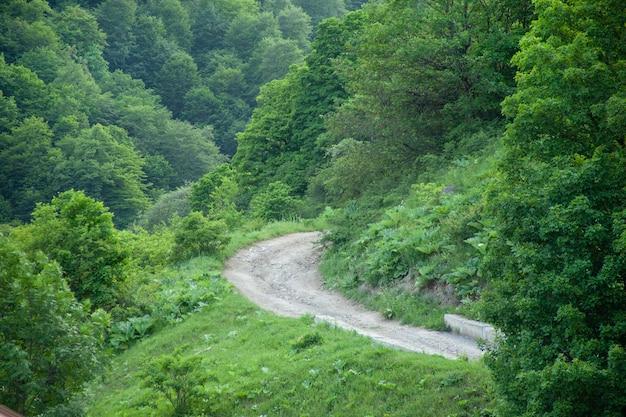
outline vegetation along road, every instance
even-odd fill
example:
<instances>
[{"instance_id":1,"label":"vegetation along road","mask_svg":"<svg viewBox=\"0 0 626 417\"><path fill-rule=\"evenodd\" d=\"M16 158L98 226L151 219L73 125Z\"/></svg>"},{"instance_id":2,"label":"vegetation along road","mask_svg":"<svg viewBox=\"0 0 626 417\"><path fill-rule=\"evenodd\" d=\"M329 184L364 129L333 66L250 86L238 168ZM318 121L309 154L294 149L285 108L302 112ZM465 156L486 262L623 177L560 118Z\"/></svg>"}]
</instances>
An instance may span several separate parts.
<instances>
[{"instance_id":1,"label":"vegetation along road","mask_svg":"<svg viewBox=\"0 0 626 417\"><path fill-rule=\"evenodd\" d=\"M283 316L298 317L304 314L312 314L318 319L333 323L343 328L353 330L370 337L380 343L412 351L443 356L452 359L464 356L470 359L478 359L482 354L475 341L450 333L433 331L401 324L397 321L384 318L379 312L371 311L326 288L317 267L321 248L316 242L320 236L317 232L291 234L259 243L239 252L229 259L223 272L224 276L231 282L248 298L262 308Z\"/></svg>"}]
</instances>

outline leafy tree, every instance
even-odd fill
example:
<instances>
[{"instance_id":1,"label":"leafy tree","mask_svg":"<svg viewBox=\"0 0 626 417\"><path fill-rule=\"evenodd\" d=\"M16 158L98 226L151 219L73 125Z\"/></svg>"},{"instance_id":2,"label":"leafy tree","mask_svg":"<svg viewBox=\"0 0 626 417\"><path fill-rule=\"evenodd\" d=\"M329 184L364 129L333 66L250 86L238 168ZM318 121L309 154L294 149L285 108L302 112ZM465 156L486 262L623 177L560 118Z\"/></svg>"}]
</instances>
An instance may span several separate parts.
<instances>
[{"instance_id":1,"label":"leafy tree","mask_svg":"<svg viewBox=\"0 0 626 417\"><path fill-rule=\"evenodd\" d=\"M39 117L49 120L51 111L53 109L56 98L49 88L36 74L36 73L25 67L6 63L3 56L0 56L0 89L6 97L12 97L18 109L21 118L30 116Z\"/></svg>"},{"instance_id":2,"label":"leafy tree","mask_svg":"<svg viewBox=\"0 0 626 417\"><path fill-rule=\"evenodd\" d=\"M104 57L109 64L112 70L125 68L129 56L135 42L133 28L136 20L137 4L135 0L104 0L94 11L100 27L107 35L107 46L104 51Z\"/></svg>"},{"instance_id":3,"label":"leafy tree","mask_svg":"<svg viewBox=\"0 0 626 417\"><path fill-rule=\"evenodd\" d=\"M15 62L15 64L27 68L35 73L39 79L48 84L55 80L60 68L68 61L70 61L68 54L62 54L55 48L38 48L33 50L25 51Z\"/></svg>"},{"instance_id":4,"label":"leafy tree","mask_svg":"<svg viewBox=\"0 0 626 417\"><path fill-rule=\"evenodd\" d=\"M362 174L376 182L395 176L394 182L400 184L410 178L415 181L424 155L439 154L457 148L466 150L471 143L475 149L486 145L479 140L491 136L485 132L504 128L499 102L513 91L513 75L508 61L515 50L514 46L525 29L522 24L528 16L514 13L510 9L493 7L491 2L457 2L437 1L421 3L419 7L411 0L368 4L357 12L349 13L344 20L357 18L367 21L344 47L345 52L334 61L336 70L351 98L342 102L337 111L327 117L328 133L320 138L319 144L328 147L350 138L368 144L371 154L377 155L377 163L369 166L374 170ZM378 172L380 166L394 166L393 170L382 176ZM331 181L326 186L341 185L341 182ZM338 195L342 191L327 189L332 194ZM345 163L348 159L342 158L334 163Z\"/></svg>"},{"instance_id":5,"label":"leafy tree","mask_svg":"<svg viewBox=\"0 0 626 417\"><path fill-rule=\"evenodd\" d=\"M55 108L50 111L52 120L56 122L60 119L73 116L79 119L86 118L86 122L96 123L104 119L103 111L108 103L108 98L102 95L99 87L92 76L84 65L68 59L59 68L54 81L50 83L50 88L58 98L55 103Z\"/></svg>"},{"instance_id":6,"label":"leafy tree","mask_svg":"<svg viewBox=\"0 0 626 417\"><path fill-rule=\"evenodd\" d=\"M181 116L184 106L184 97L187 92L200 84L200 79L197 66L192 57L184 52L180 51L172 54L162 67L157 75L156 83L155 87L165 105L171 110L175 117Z\"/></svg>"},{"instance_id":7,"label":"leafy tree","mask_svg":"<svg viewBox=\"0 0 626 417\"><path fill-rule=\"evenodd\" d=\"M33 220L31 224L23 227L28 231L23 244L29 252L41 251L59 264L66 280L73 292L79 300L89 300L94 308L109 308L114 305L118 296L120 285L125 278L125 265L128 255L121 250L117 234L112 221L113 216L102 203L86 196L84 192L71 190L61 193L53 199L51 204L39 204L33 213Z\"/></svg>"},{"instance_id":8,"label":"leafy tree","mask_svg":"<svg viewBox=\"0 0 626 417\"><path fill-rule=\"evenodd\" d=\"M58 36L45 19L46 16L53 12L47 2L43 0L25 1L27 0L9 0L0 4L0 51L2 51L4 59L11 63L15 61L22 53L31 49L52 47L58 45Z\"/></svg>"},{"instance_id":9,"label":"leafy tree","mask_svg":"<svg viewBox=\"0 0 626 417\"><path fill-rule=\"evenodd\" d=\"M138 213L147 206L146 186L142 169L143 161L132 146L126 132L119 128L96 125L91 128L83 131L78 137L67 136L57 144L66 156L66 160L61 168L66 178L67 184L76 189L84 190L87 194L106 203L116 215L116 222L120 225L126 225L131 222Z\"/></svg>"},{"instance_id":10,"label":"leafy tree","mask_svg":"<svg viewBox=\"0 0 626 417\"><path fill-rule=\"evenodd\" d=\"M425 7L414 7L411 2L395 2L366 8L371 24L365 29L353 51L358 57L357 65L344 65L342 75L351 81L348 89L354 97L351 102L339 111L339 117L345 117L343 137L353 137L359 140L384 141L388 154L388 164L411 164L416 155L440 152L461 120L472 118L476 125L476 116L453 114L450 121L446 120L458 104L467 105L468 100L476 100L469 95L476 94L476 85L482 79L498 82L492 71L480 73L468 56L485 34L473 33L473 26L478 26L482 15L467 8L467 3L456 2L447 7L436 0ZM491 120L500 118L498 104L510 90L505 90L500 96L480 101L479 116ZM355 125L352 120L364 116L369 122ZM491 92L500 87L495 83L491 88L477 91ZM492 110L485 107L492 102Z\"/></svg>"},{"instance_id":11,"label":"leafy tree","mask_svg":"<svg viewBox=\"0 0 626 417\"><path fill-rule=\"evenodd\" d=\"M224 40L225 46L232 48L239 57L244 60L248 60L262 39L280 37L280 32L275 18L271 13L248 14L243 14L239 15L234 19L225 35Z\"/></svg>"},{"instance_id":12,"label":"leafy tree","mask_svg":"<svg viewBox=\"0 0 626 417\"><path fill-rule=\"evenodd\" d=\"M309 38L312 32L311 17L299 7L288 5L277 13L277 20L283 38L293 40L297 42L299 48L303 51L308 51L310 47L310 43Z\"/></svg>"},{"instance_id":13,"label":"leafy tree","mask_svg":"<svg viewBox=\"0 0 626 417\"><path fill-rule=\"evenodd\" d=\"M275 16L281 11L286 8L292 5L290 0L261 0L260 3L262 11L267 12L272 12Z\"/></svg>"},{"instance_id":14,"label":"leafy tree","mask_svg":"<svg viewBox=\"0 0 626 417\"><path fill-rule=\"evenodd\" d=\"M192 39L190 17L187 9L185 9L179 0L148 0L147 7L151 15L158 17L163 23L169 39L175 42L179 48L186 51L190 50Z\"/></svg>"},{"instance_id":15,"label":"leafy tree","mask_svg":"<svg viewBox=\"0 0 626 417\"><path fill-rule=\"evenodd\" d=\"M249 72L248 76L249 84L254 85L262 85L272 80L281 78L288 72L291 65L302 63L304 56L301 50L299 49L296 41L277 38L265 38L259 42L249 61Z\"/></svg>"},{"instance_id":16,"label":"leafy tree","mask_svg":"<svg viewBox=\"0 0 626 417\"><path fill-rule=\"evenodd\" d=\"M344 0L345 5L347 9L347 10L352 11L359 9L360 7L368 2L367 0Z\"/></svg>"},{"instance_id":17,"label":"leafy tree","mask_svg":"<svg viewBox=\"0 0 626 417\"><path fill-rule=\"evenodd\" d=\"M191 186L189 198L190 204L193 210L207 214L210 206L215 203L214 202L211 196L215 191L223 182L226 178L234 176L230 164L221 164L210 172L206 174Z\"/></svg>"},{"instance_id":18,"label":"leafy tree","mask_svg":"<svg viewBox=\"0 0 626 417\"><path fill-rule=\"evenodd\" d=\"M254 13L259 9L256 0L200 0L189 4L190 10L189 14L192 19L192 23L193 43L192 47L193 55L197 56L216 49L223 49L224 45L224 38L232 22L238 15Z\"/></svg>"},{"instance_id":19,"label":"leafy tree","mask_svg":"<svg viewBox=\"0 0 626 417\"><path fill-rule=\"evenodd\" d=\"M134 40L124 67L124 71L136 78L143 80L148 87L155 88L157 84L157 75L164 64L178 48L175 43L167 39L167 32L162 20L154 16L143 15L139 15L136 20L133 27Z\"/></svg>"},{"instance_id":20,"label":"leafy tree","mask_svg":"<svg viewBox=\"0 0 626 417\"><path fill-rule=\"evenodd\" d=\"M184 98L184 109L182 113L182 117L194 124L199 125L219 125L222 114L222 107L220 101L209 87L205 86L198 86L188 91Z\"/></svg>"},{"instance_id":21,"label":"leafy tree","mask_svg":"<svg viewBox=\"0 0 626 417\"><path fill-rule=\"evenodd\" d=\"M272 81L263 86L257 99L258 105L253 114L251 123L245 131L237 136L238 148L232 162L245 201L272 182L283 181L298 195L303 195L314 170L323 162L324 150L318 143L318 137L327 130L322 116L332 112L340 101L346 98L343 79L338 75L333 66L334 60L345 55L347 41L357 33L364 20L356 13L343 20L329 19L320 25L317 36L312 45L312 50L302 67L293 67L284 79Z\"/></svg>"},{"instance_id":22,"label":"leafy tree","mask_svg":"<svg viewBox=\"0 0 626 417\"><path fill-rule=\"evenodd\" d=\"M222 64L221 61L216 67L207 80L207 85L215 92L217 96L229 96L232 98L239 98L248 99L251 94L249 93L250 89L244 78L244 64L236 58L236 61L230 63L226 62Z\"/></svg>"},{"instance_id":23,"label":"leafy tree","mask_svg":"<svg viewBox=\"0 0 626 417\"><path fill-rule=\"evenodd\" d=\"M260 93L257 99L259 105L253 114L251 123L245 131L237 136L238 145L237 152L233 158L233 167L238 174L238 181L245 191L256 188L261 184L268 184L280 163L280 156L288 146L290 138L290 123L292 115L293 101L291 96L294 90L293 77L290 73L284 80L275 80L261 87Z\"/></svg>"},{"instance_id":24,"label":"leafy tree","mask_svg":"<svg viewBox=\"0 0 626 417\"><path fill-rule=\"evenodd\" d=\"M141 215L138 221L139 225L149 231L152 231L155 227L163 225L170 225L175 217L186 217L191 211L190 198L191 186L188 185L180 187L173 191L164 194L151 206Z\"/></svg>"},{"instance_id":25,"label":"leafy tree","mask_svg":"<svg viewBox=\"0 0 626 417\"><path fill-rule=\"evenodd\" d=\"M234 230L244 222L244 214L238 210L236 203L239 196L239 188L233 176L227 176L222 179L220 184L211 192L210 196L211 202L209 205L207 215L209 219L216 220L223 220L230 231Z\"/></svg>"},{"instance_id":26,"label":"leafy tree","mask_svg":"<svg viewBox=\"0 0 626 417\"><path fill-rule=\"evenodd\" d=\"M147 160L150 176L148 180L155 184L159 184L162 188L170 190L182 185L186 182L195 181L218 164L224 161L213 141L213 133L210 127L195 127L187 122L172 119L171 114L167 109L156 104L157 98L148 94L139 86L131 86L125 91L113 91L118 95L116 100L117 110L121 117L115 120L119 126L127 129L136 148ZM119 74L113 74L117 77L125 77ZM164 173L166 177L159 177Z\"/></svg>"},{"instance_id":27,"label":"leafy tree","mask_svg":"<svg viewBox=\"0 0 626 417\"><path fill-rule=\"evenodd\" d=\"M146 175L146 182L152 185L155 189L149 190L153 192L158 192L158 190L167 190L172 188L174 184L178 183L175 171L167 160L161 154L157 154L153 155L147 155L143 157L144 161L143 171Z\"/></svg>"},{"instance_id":28,"label":"leafy tree","mask_svg":"<svg viewBox=\"0 0 626 417\"><path fill-rule=\"evenodd\" d=\"M301 200L294 198L291 194L291 190L289 186L282 182L278 181L269 184L266 190L254 196L250 204L253 216L268 221L279 221L291 216L297 215L298 211L301 207Z\"/></svg>"},{"instance_id":29,"label":"leafy tree","mask_svg":"<svg viewBox=\"0 0 626 417\"><path fill-rule=\"evenodd\" d=\"M305 0L292 0L293 5L297 6L303 9L312 19L311 23L314 28L323 20L327 18L334 17L339 18L346 12L344 0L321 0L313 2Z\"/></svg>"},{"instance_id":30,"label":"leafy tree","mask_svg":"<svg viewBox=\"0 0 626 417\"><path fill-rule=\"evenodd\" d=\"M485 298L485 317L502 330L503 336L487 355L486 362L493 372L500 400L499 416L623 416L626 405L623 388L626 377L625 289L626 261L624 257L626 198L624 120L619 114L624 101L626 48L622 40L626 34L624 6L613 1L535 1L537 19L521 42L522 51L513 59L519 70L518 91L504 102L504 112L514 119L505 133L506 154L489 198L499 228L499 238L491 244L487 269L493 283Z\"/></svg>"},{"instance_id":31,"label":"leafy tree","mask_svg":"<svg viewBox=\"0 0 626 417\"><path fill-rule=\"evenodd\" d=\"M58 168L63 164L64 158L62 154L52 143L53 134L46 123L41 118L27 118L11 131L10 135L5 134L2 140L4 144L4 149L0 150L0 193L12 207L13 217L27 222L37 202L48 200L58 191L64 178Z\"/></svg>"},{"instance_id":32,"label":"leafy tree","mask_svg":"<svg viewBox=\"0 0 626 417\"><path fill-rule=\"evenodd\" d=\"M94 15L79 6L69 5L58 13L53 15L52 19L54 30L63 42L76 50L77 55L86 60L90 73L99 79L105 74L108 69L108 63L104 60L103 53L106 44L106 35L98 26L98 22Z\"/></svg>"},{"instance_id":33,"label":"leafy tree","mask_svg":"<svg viewBox=\"0 0 626 417\"><path fill-rule=\"evenodd\" d=\"M384 166L379 165L379 150L370 143L348 138L329 148L327 154L330 160L330 166L320 172L316 180L321 181L326 193L330 200L339 203L350 201L360 197L367 192L369 185L386 175Z\"/></svg>"},{"instance_id":34,"label":"leafy tree","mask_svg":"<svg viewBox=\"0 0 626 417\"><path fill-rule=\"evenodd\" d=\"M171 120L165 123L164 128L154 149L164 156L176 173L176 179L175 186L179 186L196 180L224 161L223 157L213 141L213 132L210 127L198 128L186 122Z\"/></svg>"},{"instance_id":35,"label":"leafy tree","mask_svg":"<svg viewBox=\"0 0 626 417\"><path fill-rule=\"evenodd\" d=\"M18 117L18 110L17 106L13 97L6 97L0 89L0 132L3 133L7 132L17 123Z\"/></svg>"},{"instance_id":36,"label":"leafy tree","mask_svg":"<svg viewBox=\"0 0 626 417\"><path fill-rule=\"evenodd\" d=\"M212 171L208 173L192 185L189 198L192 209L196 211L200 211L210 219L215 220L224 220L230 230L241 224L244 215L238 210L236 204L239 194L239 187L234 177L234 173L229 164L222 164Z\"/></svg>"},{"instance_id":37,"label":"leafy tree","mask_svg":"<svg viewBox=\"0 0 626 417\"><path fill-rule=\"evenodd\" d=\"M0 237L0 288L3 298L0 308L0 402L25 415L82 415L71 411L77 410L76 397L100 368L99 356L108 316L99 310L90 317L82 304L78 303L62 276L59 266L40 255L30 260L4 237Z\"/></svg>"}]
</instances>

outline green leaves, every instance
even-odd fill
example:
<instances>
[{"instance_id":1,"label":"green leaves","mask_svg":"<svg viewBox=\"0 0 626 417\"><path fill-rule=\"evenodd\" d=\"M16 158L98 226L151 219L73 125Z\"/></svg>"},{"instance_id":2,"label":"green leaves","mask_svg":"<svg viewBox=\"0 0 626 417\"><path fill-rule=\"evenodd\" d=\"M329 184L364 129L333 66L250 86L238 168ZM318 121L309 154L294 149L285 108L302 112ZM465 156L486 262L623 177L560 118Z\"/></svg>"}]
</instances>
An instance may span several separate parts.
<instances>
[{"instance_id":1,"label":"green leaves","mask_svg":"<svg viewBox=\"0 0 626 417\"><path fill-rule=\"evenodd\" d=\"M183 357L178 351L171 355L164 355L149 362L143 374L143 384L164 396L173 408L173 417L180 417L190 415L197 409L204 394L203 386L209 379L209 375L202 366L202 356Z\"/></svg>"},{"instance_id":2,"label":"green leaves","mask_svg":"<svg viewBox=\"0 0 626 417\"><path fill-rule=\"evenodd\" d=\"M228 244L230 237L227 233L227 228L226 223L222 220L209 220L199 212L192 211L189 215L182 219L176 227L175 240L176 245L175 250L177 260L183 260L202 255L219 255L221 250Z\"/></svg>"},{"instance_id":3,"label":"green leaves","mask_svg":"<svg viewBox=\"0 0 626 417\"><path fill-rule=\"evenodd\" d=\"M33 223L25 228L27 234L26 247L31 251L40 250L52 259L57 261L63 270L64 276L79 300L89 300L94 308L111 308L116 302L119 290L119 286L126 276L124 270L128 255L121 249L117 235L113 225L111 213L100 202L88 197L82 192L69 191L60 194L47 205L39 205L33 213Z\"/></svg>"},{"instance_id":4,"label":"green leaves","mask_svg":"<svg viewBox=\"0 0 626 417\"><path fill-rule=\"evenodd\" d=\"M101 314L91 320L83 305L77 302L61 274L61 270L56 262L50 262L41 255L32 261L5 239L0 237L0 291L3 295L3 302L0 308L0 388L0 401L21 413L32 415L63 409L71 404L75 395L81 392L84 383L96 374L100 366L98 355L106 321L101 320Z\"/></svg>"},{"instance_id":5,"label":"green leaves","mask_svg":"<svg viewBox=\"0 0 626 417\"><path fill-rule=\"evenodd\" d=\"M613 352L621 351L625 333L622 327L626 297L622 278L626 272L622 244L622 214L626 204L623 135L612 128L622 122L615 114L624 86L621 68L626 57L624 47L616 47L625 34L623 7L612 1L592 2L537 1L537 21L521 42L522 49L513 61L519 67L518 92L504 102L504 112L514 118L505 135L506 155L500 167L501 178L490 202L499 228L488 249L486 271L494 282L484 297L486 318L498 326L506 336L490 353L486 361L494 373L501 397L501 416L535 415L566 416L619 415L625 406L618 381L622 379L609 371ZM600 27L610 28L601 33Z\"/></svg>"},{"instance_id":6,"label":"green leaves","mask_svg":"<svg viewBox=\"0 0 626 417\"><path fill-rule=\"evenodd\" d=\"M118 128L96 125L82 133L77 137L66 136L58 145L63 151L67 159L63 164L62 168L69 182L77 189L83 190L89 195L104 202L116 214L116 221L119 225L124 226L131 222L138 213L148 205L148 199L146 195L147 187L144 181L143 161L131 144L126 132Z\"/></svg>"},{"instance_id":7,"label":"green leaves","mask_svg":"<svg viewBox=\"0 0 626 417\"><path fill-rule=\"evenodd\" d=\"M277 221L285 219L291 216L296 216L301 205L301 201L292 196L290 187L282 182L278 181L269 184L266 190L254 196L251 202L252 215L267 221Z\"/></svg>"}]
</instances>

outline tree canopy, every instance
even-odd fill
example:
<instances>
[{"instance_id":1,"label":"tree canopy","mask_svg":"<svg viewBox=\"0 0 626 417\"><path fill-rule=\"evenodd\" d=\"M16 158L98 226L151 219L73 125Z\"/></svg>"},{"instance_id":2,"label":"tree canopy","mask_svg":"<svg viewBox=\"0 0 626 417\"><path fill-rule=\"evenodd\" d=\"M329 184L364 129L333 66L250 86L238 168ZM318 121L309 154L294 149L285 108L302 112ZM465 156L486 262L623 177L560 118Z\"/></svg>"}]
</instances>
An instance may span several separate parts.
<instances>
[{"instance_id":1,"label":"tree canopy","mask_svg":"<svg viewBox=\"0 0 626 417\"><path fill-rule=\"evenodd\" d=\"M501 399L500 412L502 416L593 416L622 415L626 407L623 394L626 358L626 334L623 330L625 293L624 222L626 176L622 168L625 162L623 119L618 114L623 102L626 51L622 41L626 35L624 6L612 1L595 2L536 1L537 19L521 42L521 50L516 56L518 91L504 101L504 111L513 119L504 136L506 153L492 191L492 209L500 225L498 238L491 247L487 269L494 283L484 299L486 318L502 329L503 336L487 357L487 363L493 371Z\"/></svg>"},{"instance_id":2,"label":"tree canopy","mask_svg":"<svg viewBox=\"0 0 626 417\"><path fill-rule=\"evenodd\" d=\"M0 5L0 93L0 132L3 136L0 152L2 218L26 222L36 203L48 201L56 193L70 189L84 190L92 197L102 201L114 212L117 227L126 227L161 194L198 179L234 154L236 133L246 129L261 84L285 76L291 64L302 63L310 44L311 16L288 0L263 8L252 0L191 2L178 0L139 2L135 0L55 1L11 0Z\"/></svg>"},{"instance_id":3,"label":"tree canopy","mask_svg":"<svg viewBox=\"0 0 626 417\"><path fill-rule=\"evenodd\" d=\"M0 306L0 402L25 415L38 415L45 412L58 415L75 415L82 412L76 398L84 388L83 384L95 376L101 365L98 359L104 335L106 318L102 311L90 316L82 304L76 301L62 274L58 264L40 256L32 261L4 237L0 236L0 289L3 295L3 301Z\"/></svg>"}]
</instances>

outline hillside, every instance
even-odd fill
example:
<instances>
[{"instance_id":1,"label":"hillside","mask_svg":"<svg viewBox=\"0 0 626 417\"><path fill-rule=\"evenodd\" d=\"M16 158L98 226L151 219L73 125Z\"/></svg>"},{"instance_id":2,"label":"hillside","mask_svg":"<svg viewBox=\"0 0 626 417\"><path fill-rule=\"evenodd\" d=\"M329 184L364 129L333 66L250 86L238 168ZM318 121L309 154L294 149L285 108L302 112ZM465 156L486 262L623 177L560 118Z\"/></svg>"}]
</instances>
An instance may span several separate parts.
<instances>
[{"instance_id":1,"label":"hillside","mask_svg":"<svg viewBox=\"0 0 626 417\"><path fill-rule=\"evenodd\" d=\"M27 415L84 416L89 406L89 382L107 375L123 380L126 357L135 356L127 381L147 385L124 399L110 391L118 414L140 413L155 395L158 415L230 413L243 403L247 413L304 413L307 394L290 403L281 396L318 386L327 389L312 410L315 415L361 407L358 412L416 414L410 400L426 389L429 407L448 414L514 416L620 416L626 409L626 256L626 186L624 133L626 129L626 12L620 0L387 0L367 2L355 0L10 0L0 3L0 264L0 401ZM457 312L495 324L502 336L486 352L483 365L452 362L419 371L423 357L363 346L356 366L344 359L357 340L315 323L257 318L256 309L232 294L220 274L224 260L249 243L296 230L321 231L325 249L319 269L327 286L387 317L441 331L445 312ZM197 354L198 345L144 360L178 332L191 339L204 316L214 321L205 334L236 340L219 321L241 324L247 340ZM286 368L268 380L262 362L247 368L216 356L219 348L250 358L248 340L258 341L260 329L279 332L267 347ZM316 353L319 361L309 369L284 348L301 353ZM199 393L210 393L210 407L185 402ZM389 356L408 364L383 375ZM337 399L331 391L352 378L356 381ZM389 408L376 408L380 392L391 393ZM281 387L277 381L291 373L306 376ZM201 366L215 367L218 376L193 370ZM251 390L245 382L253 374L261 378ZM471 390L488 373L492 380ZM190 377L182 392L175 386ZM292 324L302 338L286 330ZM332 369L322 362L332 355Z\"/></svg>"}]
</instances>

